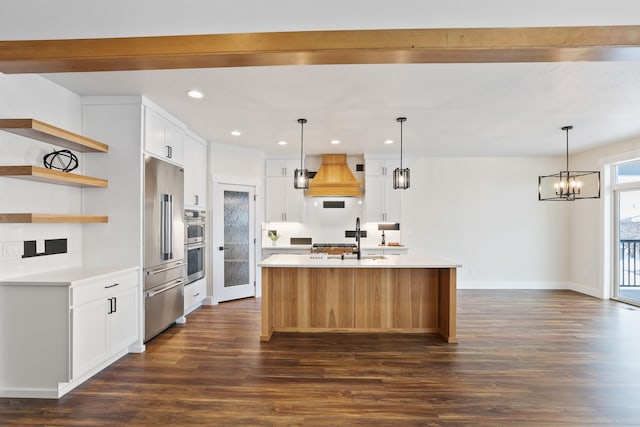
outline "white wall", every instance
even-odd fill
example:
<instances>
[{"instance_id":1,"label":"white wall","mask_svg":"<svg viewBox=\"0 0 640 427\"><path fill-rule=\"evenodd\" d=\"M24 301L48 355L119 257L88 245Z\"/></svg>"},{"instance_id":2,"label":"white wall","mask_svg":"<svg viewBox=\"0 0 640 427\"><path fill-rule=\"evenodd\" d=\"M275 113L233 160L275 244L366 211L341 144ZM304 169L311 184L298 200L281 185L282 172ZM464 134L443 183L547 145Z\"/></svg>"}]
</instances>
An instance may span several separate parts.
<instances>
[{"instance_id":1,"label":"white wall","mask_svg":"<svg viewBox=\"0 0 640 427\"><path fill-rule=\"evenodd\" d=\"M579 201L571 212L570 222L573 230L571 242L573 256L570 268L570 279L572 283L572 288L581 292L603 298L609 297L612 280L612 273L609 269L611 254L606 252L605 248L610 245L612 236L611 221L607 221L607 217L611 218L611 204L608 200L611 189L606 185L608 178L605 174L605 165L632 159L640 158L640 136L628 140L587 151L570 156L571 169L580 170L601 170L602 195L600 199Z\"/></svg>"},{"instance_id":2,"label":"white wall","mask_svg":"<svg viewBox=\"0 0 640 427\"><path fill-rule=\"evenodd\" d=\"M77 224L0 224L0 279L30 273L35 273L78 265L82 262L82 226ZM5 75L0 72L0 118L33 118L81 134L81 98L75 94L36 75ZM72 187L7 178L0 178L0 212L81 213L81 190ZM42 157L56 148L48 144L0 131L0 165L42 165ZM23 240L54 239L55 238L68 238L68 253L22 259ZM74 172L81 172L84 158L78 153L80 168ZM19 254L13 253L11 249L17 246L21 249Z\"/></svg>"},{"instance_id":3,"label":"white wall","mask_svg":"<svg viewBox=\"0 0 640 427\"><path fill-rule=\"evenodd\" d=\"M260 259L261 236L260 229L264 211L263 180L265 172L265 156L262 151L218 143L209 143L209 170L210 178L208 182L209 227L212 231L214 222L220 219L220 213L212 209L214 193L212 185L214 182L218 183L248 185L255 186L255 193L257 197L255 217L255 236L257 240L255 258L257 263ZM218 286L218 281L223 280L214 268L213 257L221 254L216 249L215 241L223 241L223 237L214 235L213 230L210 235L208 263L206 266L208 303L216 302L217 298L214 283ZM257 284L256 293L260 297L261 272L258 266L255 272L255 277Z\"/></svg>"},{"instance_id":4,"label":"white wall","mask_svg":"<svg viewBox=\"0 0 640 427\"><path fill-rule=\"evenodd\" d=\"M537 201L537 176L560 171L563 159L558 157L530 158L422 157L411 159L411 188L402 191L402 217L400 231L387 233L387 241L399 241L408 247L411 254L449 258L464 265L459 274L459 287L478 288L567 288L569 284L571 229L568 224L571 207L566 203ZM354 241L344 238L344 229L353 229L355 217L346 219L346 224L335 220L335 230L317 220L309 222L311 206L306 206L305 223L272 223L267 225L282 234L279 245L289 245L288 237L312 237L314 241ZM364 224L370 235L362 241L364 246L376 246L381 233L371 224ZM305 198L306 205L312 204L317 198Z\"/></svg>"},{"instance_id":5,"label":"white wall","mask_svg":"<svg viewBox=\"0 0 640 427\"><path fill-rule=\"evenodd\" d=\"M537 200L537 175L552 173L561 166L557 158L417 158L411 166L412 185L402 196L402 235L412 254L438 256L448 258L462 264L458 279L461 287L496 288L564 288L568 279L568 260L566 256L569 243L566 226L569 212L565 203L541 202Z\"/></svg>"}]
</instances>

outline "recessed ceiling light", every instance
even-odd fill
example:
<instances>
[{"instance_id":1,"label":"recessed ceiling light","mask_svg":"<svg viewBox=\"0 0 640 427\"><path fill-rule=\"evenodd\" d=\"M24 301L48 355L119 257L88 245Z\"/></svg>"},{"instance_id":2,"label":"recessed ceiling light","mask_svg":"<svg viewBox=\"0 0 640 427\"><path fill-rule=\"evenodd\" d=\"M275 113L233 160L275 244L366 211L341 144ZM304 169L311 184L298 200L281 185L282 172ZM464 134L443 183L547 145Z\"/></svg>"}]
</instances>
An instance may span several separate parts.
<instances>
[{"instance_id":1,"label":"recessed ceiling light","mask_svg":"<svg viewBox=\"0 0 640 427\"><path fill-rule=\"evenodd\" d=\"M197 99L200 99L204 97L204 95L201 91L193 89L188 91L187 94L189 97Z\"/></svg>"},{"instance_id":2,"label":"recessed ceiling light","mask_svg":"<svg viewBox=\"0 0 640 427\"><path fill-rule=\"evenodd\" d=\"M233 130L232 132L231 130L231 135L235 136L239 136L243 134L241 132L237 130Z\"/></svg>"},{"instance_id":3,"label":"recessed ceiling light","mask_svg":"<svg viewBox=\"0 0 640 427\"><path fill-rule=\"evenodd\" d=\"M394 142L393 140L389 139L388 139L384 141L384 144L393 144Z\"/></svg>"},{"instance_id":4,"label":"recessed ceiling light","mask_svg":"<svg viewBox=\"0 0 640 427\"><path fill-rule=\"evenodd\" d=\"M342 142L336 139L333 140L331 140L330 143L334 145L340 144Z\"/></svg>"},{"instance_id":5,"label":"recessed ceiling light","mask_svg":"<svg viewBox=\"0 0 640 427\"><path fill-rule=\"evenodd\" d=\"M287 141L282 140L278 142L278 145L287 145Z\"/></svg>"}]
</instances>

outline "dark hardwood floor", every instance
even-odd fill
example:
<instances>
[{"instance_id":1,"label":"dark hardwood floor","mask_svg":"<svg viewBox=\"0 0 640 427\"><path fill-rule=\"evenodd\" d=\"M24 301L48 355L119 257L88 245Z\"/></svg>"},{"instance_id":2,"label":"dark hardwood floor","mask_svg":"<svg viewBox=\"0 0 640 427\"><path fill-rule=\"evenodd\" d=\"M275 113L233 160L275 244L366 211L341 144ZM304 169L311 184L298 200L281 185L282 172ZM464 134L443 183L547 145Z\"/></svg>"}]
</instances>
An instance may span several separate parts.
<instances>
[{"instance_id":1,"label":"dark hardwood floor","mask_svg":"<svg viewBox=\"0 0 640 427\"><path fill-rule=\"evenodd\" d=\"M176 325L148 344L146 353L128 355L60 400L0 399L0 425L94 426L287 425L336 426L352 425L443 426L640 426L640 310L622 303L604 301L568 291L545 291L459 290L458 344L447 344L436 336L403 335L275 334L271 342L260 343L260 300L249 299L202 308L189 316L186 325Z\"/></svg>"}]
</instances>

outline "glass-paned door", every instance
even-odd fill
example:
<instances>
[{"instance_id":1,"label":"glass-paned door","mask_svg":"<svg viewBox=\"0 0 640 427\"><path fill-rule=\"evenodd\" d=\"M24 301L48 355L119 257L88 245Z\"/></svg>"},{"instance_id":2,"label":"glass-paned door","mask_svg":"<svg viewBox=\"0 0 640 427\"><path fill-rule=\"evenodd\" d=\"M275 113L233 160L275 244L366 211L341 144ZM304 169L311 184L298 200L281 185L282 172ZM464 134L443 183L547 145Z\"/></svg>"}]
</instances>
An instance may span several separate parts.
<instances>
[{"instance_id":1,"label":"glass-paned door","mask_svg":"<svg viewBox=\"0 0 640 427\"><path fill-rule=\"evenodd\" d=\"M616 265L617 271L615 276L614 298L640 305L640 189L615 190L617 238Z\"/></svg>"},{"instance_id":2,"label":"glass-paned door","mask_svg":"<svg viewBox=\"0 0 640 427\"><path fill-rule=\"evenodd\" d=\"M213 211L215 241L217 246L214 251L214 279L219 301L224 301L255 296L255 235L254 227L255 221L254 210L254 187L245 186L218 184L214 196L214 203L217 207Z\"/></svg>"}]
</instances>

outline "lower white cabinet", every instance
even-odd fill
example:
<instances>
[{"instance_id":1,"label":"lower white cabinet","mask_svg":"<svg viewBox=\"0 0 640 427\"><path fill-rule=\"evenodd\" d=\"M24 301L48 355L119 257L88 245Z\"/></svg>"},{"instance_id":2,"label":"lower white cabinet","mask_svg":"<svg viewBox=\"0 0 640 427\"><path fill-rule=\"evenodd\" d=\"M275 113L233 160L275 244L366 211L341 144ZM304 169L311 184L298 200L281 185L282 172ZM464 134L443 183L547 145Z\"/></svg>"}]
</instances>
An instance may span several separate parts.
<instances>
[{"instance_id":1,"label":"lower white cabinet","mask_svg":"<svg viewBox=\"0 0 640 427\"><path fill-rule=\"evenodd\" d=\"M193 311L201 306L206 296L206 278L202 278L188 284L184 286L184 311L185 315Z\"/></svg>"},{"instance_id":2,"label":"lower white cabinet","mask_svg":"<svg viewBox=\"0 0 640 427\"><path fill-rule=\"evenodd\" d=\"M0 397L59 398L130 351L143 351L139 329L139 267L121 270L77 268L0 281Z\"/></svg>"},{"instance_id":3,"label":"lower white cabinet","mask_svg":"<svg viewBox=\"0 0 640 427\"><path fill-rule=\"evenodd\" d=\"M390 246L384 246L386 247L370 248L361 248L361 255L366 256L394 255L407 255L409 248L402 246L398 247Z\"/></svg>"},{"instance_id":4,"label":"lower white cabinet","mask_svg":"<svg viewBox=\"0 0 640 427\"><path fill-rule=\"evenodd\" d=\"M71 290L73 307L71 308L73 341L72 360L72 379L78 378L89 371L101 362L124 350L137 339L136 315L137 299L137 272L124 273L111 275L97 280L90 280L78 286L72 286Z\"/></svg>"}]
</instances>

